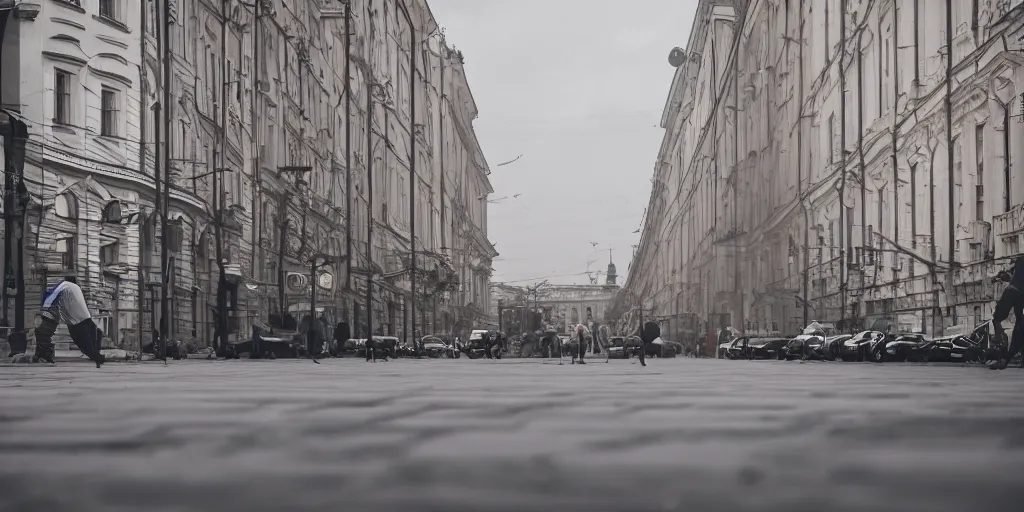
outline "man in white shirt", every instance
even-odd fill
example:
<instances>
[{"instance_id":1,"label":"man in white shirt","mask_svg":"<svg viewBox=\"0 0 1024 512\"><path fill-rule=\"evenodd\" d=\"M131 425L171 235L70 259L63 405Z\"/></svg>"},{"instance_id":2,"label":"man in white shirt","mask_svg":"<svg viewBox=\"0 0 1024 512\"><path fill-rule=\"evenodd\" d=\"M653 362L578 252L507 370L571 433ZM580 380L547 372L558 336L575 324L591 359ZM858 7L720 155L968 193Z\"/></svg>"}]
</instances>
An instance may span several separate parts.
<instances>
[{"instance_id":1,"label":"man in white shirt","mask_svg":"<svg viewBox=\"0 0 1024 512\"><path fill-rule=\"evenodd\" d=\"M73 340L83 354L87 355L99 369L106 359L100 352L100 332L98 326L93 321L81 288L74 277L68 277L45 294L41 314L42 322L35 328L36 350L33 360L54 363L54 347L51 339L61 321L65 323Z\"/></svg>"}]
</instances>

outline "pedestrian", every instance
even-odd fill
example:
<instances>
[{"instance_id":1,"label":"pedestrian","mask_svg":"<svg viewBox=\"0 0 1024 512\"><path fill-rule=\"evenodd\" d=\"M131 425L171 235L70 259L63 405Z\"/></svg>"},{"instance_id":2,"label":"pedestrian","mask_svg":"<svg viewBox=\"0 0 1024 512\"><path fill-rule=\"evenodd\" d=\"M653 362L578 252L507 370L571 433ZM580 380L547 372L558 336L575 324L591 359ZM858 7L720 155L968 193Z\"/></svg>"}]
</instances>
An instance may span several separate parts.
<instances>
[{"instance_id":1,"label":"pedestrian","mask_svg":"<svg viewBox=\"0 0 1024 512\"><path fill-rule=\"evenodd\" d=\"M1017 258L1010 275L1008 284L996 304L992 320L993 324L993 335L1003 338L1004 346L995 360L989 362L989 369L1005 369L1016 354L1024 345L1024 256ZM1015 316L1015 324L1008 344L1005 343L1005 333L1002 328L1001 323L1007 319L1012 311Z\"/></svg>"},{"instance_id":2,"label":"pedestrian","mask_svg":"<svg viewBox=\"0 0 1024 512\"><path fill-rule=\"evenodd\" d=\"M79 349L84 354L100 368L105 361L105 357L99 352L100 341L97 337L101 331L93 320L81 288L73 276L67 278L45 294L42 310L43 321L36 330L36 351L32 361L42 361L55 364L55 348L51 339L60 322L64 322L67 326L72 339Z\"/></svg>"},{"instance_id":3,"label":"pedestrian","mask_svg":"<svg viewBox=\"0 0 1024 512\"><path fill-rule=\"evenodd\" d=\"M579 364L585 364L584 357L588 344L592 339L592 335L589 329L583 324L578 324L573 335L577 342L577 353L573 354L571 364L575 364L578 356Z\"/></svg>"},{"instance_id":4,"label":"pedestrian","mask_svg":"<svg viewBox=\"0 0 1024 512\"><path fill-rule=\"evenodd\" d=\"M641 338L641 346L639 350L639 359L642 366L646 366L645 358L647 349L658 339L659 339L661 334L660 327L656 322L650 321L645 323L642 327L638 328L637 336Z\"/></svg>"},{"instance_id":5,"label":"pedestrian","mask_svg":"<svg viewBox=\"0 0 1024 512\"><path fill-rule=\"evenodd\" d=\"M332 355L337 355L344 346L345 341L350 338L350 329L347 322L338 322L333 333L333 338L335 343L334 352Z\"/></svg>"}]
</instances>

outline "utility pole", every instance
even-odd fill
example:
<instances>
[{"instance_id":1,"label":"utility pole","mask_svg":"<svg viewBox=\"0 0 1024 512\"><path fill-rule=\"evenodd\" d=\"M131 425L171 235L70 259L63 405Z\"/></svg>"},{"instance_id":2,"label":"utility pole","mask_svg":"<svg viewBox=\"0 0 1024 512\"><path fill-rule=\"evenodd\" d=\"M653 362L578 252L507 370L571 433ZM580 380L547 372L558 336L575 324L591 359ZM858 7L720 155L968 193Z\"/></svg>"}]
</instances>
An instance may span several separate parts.
<instances>
[{"instance_id":1,"label":"utility pole","mask_svg":"<svg viewBox=\"0 0 1024 512\"><path fill-rule=\"evenodd\" d=\"M373 266L372 241L374 218L373 203L373 148L372 141L373 109L373 88L375 84L371 84L367 91L367 123L366 127L367 149L367 209L368 213L366 250L367 254L367 287L366 291L367 339L373 339ZM371 23L371 41L373 31Z\"/></svg>"},{"instance_id":2,"label":"utility pole","mask_svg":"<svg viewBox=\"0 0 1024 512\"><path fill-rule=\"evenodd\" d=\"M212 177L216 252L218 269L217 312L217 340L216 345L219 351L223 352L226 348L227 342L227 282L223 251L222 214L223 216L222 194L220 187L220 174L226 171L226 153L225 149L226 135L228 86L226 60L227 17L228 19L227 0L221 0L221 48L220 52L222 85L221 90L221 96L216 103L220 109L221 116L217 144L219 151L215 151L215 160L218 155L220 165Z\"/></svg>"},{"instance_id":3,"label":"utility pole","mask_svg":"<svg viewBox=\"0 0 1024 512\"><path fill-rule=\"evenodd\" d=\"M411 269L410 285L411 293L409 312L410 325L406 332L406 341L411 334L415 341L416 292L416 275L417 271L416 252L416 211L415 192L417 187L416 164L417 157L416 146L416 50L417 43L415 27L405 2L401 1L398 5L408 24L410 37L410 72L409 79L410 101L410 124L409 131L410 135L409 206Z\"/></svg>"},{"instance_id":4,"label":"utility pole","mask_svg":"<svg viewBox=\"0 0 1024 512\"><path fill-rule=\"evenodd\" d=\"M351 153L351 98L350 94L351 80L351 1L346 1L345 6L345 61L344 72L346 81L344 90L345 98L345 157L346 169L345 180L346 224L346 273L345 285L346 291L351 291L352 249L352 176Z\"/></svg>"},{"instance_id":5,"label":"utility pole","mask_svg":"<svg viewBox=\"0 0 1024 512\"><path fill-rule=\"evenodd\" d=\"M161 62L160 83L162 90L161 100L156 103L155 131L157 151L155 183L155 213L159 216L160 248L160 272L161 280L160 289L158 331L159 339L153 341L157 357L166 362L166 341L168 333L169 311L167 296L167 289L170 283L167 265L168 253L166 230L167 207L165 202L169 195L164 193L170 184L169 131L170 123L169 119L170 101L169 85L170 59L169 27L170 13L169 3L165 2L163 12L157 30L157 38Z\"/></svg>"},{"instance_id":6,"label":"utility pole","mask_svg":"<svg viewBox=\"0 0 1024 512\"><path fill-rule=\"evenodd\" d=\"M253 5L254 11L252 26L252 59L253 65L250 71L251 76L250 119L250 131L251 167L253 175L253 197L251 223L252 228L251 241L252 275L256 275L258 269L258 277L262 282L263 274L263 254L261 221L263 212L262 197L262 170L259 158L261 143L257 128L258 124L257 118L259 110L257 104L260 92L258 86L259 80L261 19L262 15L261 10L262 1L256 0Z\"/></svg>"},{"instance_id":7,"label":"utility pole","mask_svg":"<svg viewBox=\"0 0 1024 512\"><path fill-rule=\"evenodd\" d=\"M799 7L799 36L797 40L798 50L798 90L797 94L798 104L797 114L798 118L797 129L797 160L798 182L798 194L804 211L805 217L803 244L803 277L802 289L803 301L802 322L804 326L809 325L809 287L810 253L809 243L810 219L807 203L803 188L803 131L804 81L804 32L805 22L803 9Z\"/></svg>"}]
</instances>

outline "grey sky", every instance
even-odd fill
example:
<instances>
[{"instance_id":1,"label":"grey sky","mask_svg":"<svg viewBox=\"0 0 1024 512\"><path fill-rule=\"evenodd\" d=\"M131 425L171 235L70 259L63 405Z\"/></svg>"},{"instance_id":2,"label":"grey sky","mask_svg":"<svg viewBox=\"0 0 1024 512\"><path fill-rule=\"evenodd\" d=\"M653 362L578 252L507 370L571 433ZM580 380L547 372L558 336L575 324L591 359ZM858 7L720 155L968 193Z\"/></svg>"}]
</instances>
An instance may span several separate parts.
<instances>
[{"instance_id":1,"label":"grey sky","mask_svg":"<svg viewBox=\"0 0 1024 512\"><path fill-rule=\"evenodd\" d=\"M433 14L445 31L449 44L465 52L467 75L480 112L475 129L492 170L493 198L510 197L489 206L489 237L501 255L495 262L494 283L546 278L555 283L586 283L587 262L594 261L589 270L605 271L610 246L620 274L625 274L650 191L650 180L663 133L658 123L674 70L666 61L672 46L685 46L698 0L428 0ZM521 154L522 158L511 165L496 166Z\"/></svg>"}]
</instances>

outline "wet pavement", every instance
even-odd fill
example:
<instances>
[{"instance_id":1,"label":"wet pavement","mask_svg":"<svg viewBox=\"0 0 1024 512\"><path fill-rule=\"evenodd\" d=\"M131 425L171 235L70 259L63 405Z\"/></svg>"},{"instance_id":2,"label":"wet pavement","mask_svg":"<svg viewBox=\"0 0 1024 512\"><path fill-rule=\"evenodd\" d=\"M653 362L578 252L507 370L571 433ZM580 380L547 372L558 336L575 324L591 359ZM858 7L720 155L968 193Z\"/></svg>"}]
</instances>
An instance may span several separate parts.
<instances>
[{"instance_id":1,"label":"wet pavement","mask_svg":"<svg viewBox=\"0 0 1024 512\"><path fill-rule=\"evenodd\" d=\"M704 360L654 360L647 369L626 360L562 366L537 360L403 360L369 365L357 359L334 359L317 366L308 361L194 361L109 364L99 371L88 364L11 365L0 370L0 511L242 511L316 510L451 511L666 511L670 510L857 511L1020 511L1024 468L1024 371L959 366Z\"/></svg>"}]
</instances>

